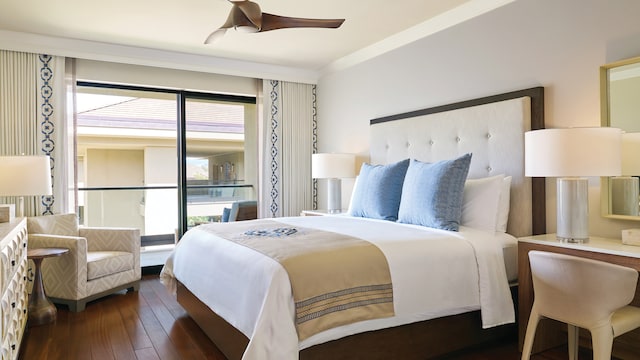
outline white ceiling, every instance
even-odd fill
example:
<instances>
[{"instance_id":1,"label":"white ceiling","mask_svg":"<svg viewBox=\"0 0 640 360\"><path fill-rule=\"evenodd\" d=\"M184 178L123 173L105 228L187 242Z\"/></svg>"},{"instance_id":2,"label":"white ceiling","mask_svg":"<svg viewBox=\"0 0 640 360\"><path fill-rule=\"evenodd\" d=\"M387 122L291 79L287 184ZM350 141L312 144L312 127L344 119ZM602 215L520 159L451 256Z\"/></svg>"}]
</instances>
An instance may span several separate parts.
<instances>
[{"instance_id":1,"label":"white ceiling","mask_svg":"<svg viewBox=\"0 0 640 360\"><path fill-rule=\"evenodd\" d=\"M263 12L286 16L313 18L345 18L345 22L340 29L287 29L251 34L246 34L229 31L219 43L204 45L204 39L224 22L232 6L225 0L109 0L105 1L85 0L0 0L0 31L5 31L5 35L14 33L33 34L69 41L80 40L95 43L150 49L271 65L318 71L351 58L359 61L447 27L505 4L514 0L257 0ZM394 39L393 45L382 45L386 39Z\"/></svg>"}]
</instances>

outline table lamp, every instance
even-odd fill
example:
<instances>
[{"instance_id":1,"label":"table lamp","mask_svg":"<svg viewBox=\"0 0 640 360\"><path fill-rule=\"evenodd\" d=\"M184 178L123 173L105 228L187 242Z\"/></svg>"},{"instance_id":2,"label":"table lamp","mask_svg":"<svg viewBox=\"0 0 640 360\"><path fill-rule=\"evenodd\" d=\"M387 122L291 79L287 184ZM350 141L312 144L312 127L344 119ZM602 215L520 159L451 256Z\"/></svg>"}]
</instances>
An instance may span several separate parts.
<instances>
[{"instance_id":1,"label":"table lamp","mask_svg":"<svg viewBox=\"0 0 640 360\"><path fill-rule=\"evenodd\" d=\"M622 133L622 172L620 176L610 178L611 210L611 214L622 215L636 216L640 215L640 182L638 176L640 176L640 133Z\"/></svg>"},{"instance_id":2,"label":"table lamp","mask_svg":"<svg viewBox=\"0 0 640 360\"><path fill-rule=\"evenodd\" d=\"M0 196L18 196L19 203L17 208L16 215L20 217L24 216L24 196L51 195L52 191L50 160L49 156L0 156Z\"/></svg>"},{"instance_id":3,"label":"table lamp","mask_svg":"<svg viewBox=\"0 0 640 360\"><path fill-rule=\"evenodd\" d=\"M355 177L355 154L349 154L325 153L321 154L312 154L312 178L328 179L328 213L340 213L342 208L341 195L341 178L350 178Z\"/></svg>"},{"instance_id":4,"label":"table lamp","mask_svg":"<svg viewBox=\"0 0 640 360\"><path fill-rule=\"evenodd\" d=\"M589 237L588 232L588 181L586 177L593 176L619 176L621 172L621 142L622 130L615 128L603 127L590 128L547 129L530 131L525 133L525 175L532 177L557 177L557 236L560 241L567 242L587 242Z\"/></svg>"}]
</instances>

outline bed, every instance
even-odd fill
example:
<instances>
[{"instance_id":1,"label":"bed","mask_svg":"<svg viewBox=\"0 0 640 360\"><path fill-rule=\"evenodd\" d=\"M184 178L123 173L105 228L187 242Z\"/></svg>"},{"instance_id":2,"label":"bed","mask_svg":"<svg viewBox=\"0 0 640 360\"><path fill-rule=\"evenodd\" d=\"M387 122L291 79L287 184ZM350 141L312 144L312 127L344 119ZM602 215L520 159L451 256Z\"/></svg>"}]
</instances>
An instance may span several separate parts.
<instances>
[{"instance_id":1,"label":"bed","mask_svg":"<svg viewBox=\"0 0 640 360\"><path fill-rule=\"evenodd\" d=\"M506 231L486 231L475 226L475 216L454 231L430 228L406 221L417 212L401 203L398 217L405 223L351 216L298 217L251 221L222 228L218 225L203 225L186 233L164 268L162 275L166 285L175 280L178 300L199 325L229 359L333 359L382 358L422 359L435 357L455 350L517 333L512 298L516 269L516 237L544 233L544 181L524 177L523 132L543 127L543 88L539 87L371 120L370 135L371 140L370 163L391 166L412 158L407 175L423 163L437 163L444 159L458 163L468 156L472 159L465 173L465 190L488 183L487 179L500 178L502 192L507 183L508 205ZM391 297L391 314L339 323L307 332L296 322L298 307L287 274L292 274L291 266L284 270L284 262L263 255L271 250L249 248L243 241L249 234L254 237L280 232L320 234L320 238L339 234L355 240L364 239L383 254L388 267L389 286L373 306L377 309ZM475 206L465 199L465 204L472 204L462 214L479 214L477 201L488 201L478 197ZM360 201L356 198L350 213L357 214ZM354 198L362 187L358 178ZM238 283L251 286L236 287ZM233 241L235 234L243 234ZM342 237L336 243L346 242ZM404 188L402 196L409 192Z\"/></svg>"}]
</instances>

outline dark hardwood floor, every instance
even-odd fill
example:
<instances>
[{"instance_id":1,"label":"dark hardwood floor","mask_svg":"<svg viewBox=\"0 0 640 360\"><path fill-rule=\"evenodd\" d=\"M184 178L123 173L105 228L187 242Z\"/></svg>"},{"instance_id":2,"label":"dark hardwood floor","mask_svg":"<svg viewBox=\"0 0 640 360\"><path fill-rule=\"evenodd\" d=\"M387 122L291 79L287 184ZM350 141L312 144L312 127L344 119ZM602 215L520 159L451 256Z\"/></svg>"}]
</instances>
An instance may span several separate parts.
<instances>
[{"instance_id":1,"label":"dark hardwood floor","mask_svg":"<svg viewBox=\"0 0 640 360\"><path fill-rule=\"evenodd\" d=\"M203 359L226 360L222 354L193 321L160 282L157 275L144 275L139 292L119 293L87 304L86 310L78 313L69 312L64 306L59 306L57 323L28 328L21 348L20 359L28 360L49 359L80 360L125 359ZM469 350L463 353L453 354L441 359L454 360L513 360L521 358L515 341ZM554 360L567 359L566 349L557 349L532 357L533 360ZM591 358L589 353L580 354L580 360L587 360Z\"/></svg>"}]
</instances>

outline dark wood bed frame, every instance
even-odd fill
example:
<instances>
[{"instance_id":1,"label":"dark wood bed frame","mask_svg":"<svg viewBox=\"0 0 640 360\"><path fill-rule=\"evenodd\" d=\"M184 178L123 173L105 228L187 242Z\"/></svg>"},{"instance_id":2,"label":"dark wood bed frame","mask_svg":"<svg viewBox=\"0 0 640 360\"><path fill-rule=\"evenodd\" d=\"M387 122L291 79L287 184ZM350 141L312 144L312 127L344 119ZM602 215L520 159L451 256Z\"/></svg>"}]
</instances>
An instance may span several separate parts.
<instances>
[{"instance_id":1,"label":"dark wood bed frame","mask_svg":"<svg viewBox=\"0 0 640 360\"><path fill-rule=\"evenodd\" d=\"M341 359L430 359L462 349L481 344L508 338L517 339L518 324L510 324L488 329L482 329L479 310L471 312L423 321L400 326L356 334L301 350L299 356L300 360ZM178 282L177 300L229 360L241 359L249 340L246 336L212 311L184 286ZM371 124L446 111L528 96L531 98L531 130L544 128L544 89L539 87L517 91L395 115L371 120ZM545 189L544 178L532 178L532 209L533 235L546 233L545 212ZM517 288L512 286L512 295L516 304Z\"/></svg>"}]
</instances>

